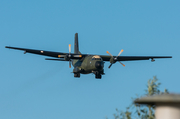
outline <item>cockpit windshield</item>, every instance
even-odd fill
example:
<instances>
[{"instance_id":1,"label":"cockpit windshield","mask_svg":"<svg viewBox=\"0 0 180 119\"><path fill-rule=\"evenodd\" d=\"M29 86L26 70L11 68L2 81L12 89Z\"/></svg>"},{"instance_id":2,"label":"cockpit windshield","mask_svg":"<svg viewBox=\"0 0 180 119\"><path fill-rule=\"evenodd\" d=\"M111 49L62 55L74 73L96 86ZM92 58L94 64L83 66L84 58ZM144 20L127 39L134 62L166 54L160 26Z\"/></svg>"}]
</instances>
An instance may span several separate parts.
<instances>
[{"instance_id":1,"label":"cockpit windshield","mask_svg":"<svg viewBox=\"0 0 180 119\"><path fill-rule=\"evenodd\" d=\"M92 60L101 60L101 58L92 58Z\"/></svg>"},{"instance_id":2,"label":"cockpit windshield","mask_svg":"<svg viewBox=\"0 0 180 119\"><path fill-rule=\"evenodd\" d=\"M100 56L96 55L92 57L92 60L102 60L102 58Z\"/></svg>"}]
</instances>

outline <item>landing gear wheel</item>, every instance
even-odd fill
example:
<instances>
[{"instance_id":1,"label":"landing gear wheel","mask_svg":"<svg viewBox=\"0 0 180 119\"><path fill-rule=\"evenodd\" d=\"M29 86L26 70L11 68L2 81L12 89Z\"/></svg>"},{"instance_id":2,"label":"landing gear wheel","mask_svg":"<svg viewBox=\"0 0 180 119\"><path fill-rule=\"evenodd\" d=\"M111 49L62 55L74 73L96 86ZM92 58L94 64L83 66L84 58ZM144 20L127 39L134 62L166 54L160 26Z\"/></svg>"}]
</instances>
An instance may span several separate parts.
<instances>
[{"instance_id":1,"label":"landing gear wheel","mask_svg":"<svg viewBox=\"0 0 180 119\"><path fill-rule=\"evenodd\" d=\"M74 73L74 77L79 78L80 78L80 73Z\"/></svg>"},{"instance_id":2,"label":"landing gear wheel","mask_svg":"<svg viewBox=\"0 0 180 119\"><path fill-rule=\"evenodd\" d=\"M101 79L101 74L96 74L95 77L97 79Z\"/></svg>"}]
</instances>

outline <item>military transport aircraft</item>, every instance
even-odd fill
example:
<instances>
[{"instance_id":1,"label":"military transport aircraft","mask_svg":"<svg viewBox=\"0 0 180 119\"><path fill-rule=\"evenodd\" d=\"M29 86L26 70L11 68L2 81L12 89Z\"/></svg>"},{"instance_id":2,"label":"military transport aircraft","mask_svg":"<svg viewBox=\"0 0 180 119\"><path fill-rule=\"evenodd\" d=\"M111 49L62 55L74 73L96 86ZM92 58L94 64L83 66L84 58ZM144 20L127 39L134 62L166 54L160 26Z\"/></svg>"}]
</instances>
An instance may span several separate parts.
<instances>
[{"instance_id":1,"label":"military transport aircraft","mask_svg":"<svg viewBox=\"0 0 180 119\"><path fill-rule=\"evenodd\" d=\"M46 58L46 60L65 61L69 61L69 66L71 69L71 62L74 67L73 71L74 75L74 77L80 77L80 74L87 74L91 73L95 74L95 78L100 79L101 79L101 76L105 74L104 71L104 61L109 61L110 63L109 68L115 63L118 61L121 65L125 66L124 64L119 61L124 61L143 60L147 60L151 59L152 62L156 60L153 59L158 58L172 58L172 56L120 56L120 55L123 51L122 49L117 56L114 56L107 51L106 53L110 55L99 55L83 54L79 51L78 40L78 33L76 33L75 36L74 49L74 53L71 53L71 44L69 44L69 53L57 52L47 51L43 50L39 50L22 48L6 46L6 48L20 50L24 51L24 55L26 53L30 53L47 56L51 57L55 57L53 59L51 58Z\"/></svg>"}]
</instances>

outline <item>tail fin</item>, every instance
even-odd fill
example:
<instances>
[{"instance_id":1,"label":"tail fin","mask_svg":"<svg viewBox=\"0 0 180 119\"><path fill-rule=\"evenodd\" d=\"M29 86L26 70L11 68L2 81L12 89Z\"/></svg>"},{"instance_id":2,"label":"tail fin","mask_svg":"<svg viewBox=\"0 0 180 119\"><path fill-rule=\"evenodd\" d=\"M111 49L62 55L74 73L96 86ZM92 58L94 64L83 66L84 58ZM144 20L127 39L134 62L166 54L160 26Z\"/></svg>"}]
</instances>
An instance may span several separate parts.
<instances>
[{"instance_id":1,"label":"tail fin","mask_svg":"<svg viewBox=\"0 0 180 119\"><path fill-rule=\"evenodd\" d=\"M78 36L78 33L76 33L75 36L74 49L74 53L77 54L81 54L79 51Z\"/></svg>"}]
</instances>

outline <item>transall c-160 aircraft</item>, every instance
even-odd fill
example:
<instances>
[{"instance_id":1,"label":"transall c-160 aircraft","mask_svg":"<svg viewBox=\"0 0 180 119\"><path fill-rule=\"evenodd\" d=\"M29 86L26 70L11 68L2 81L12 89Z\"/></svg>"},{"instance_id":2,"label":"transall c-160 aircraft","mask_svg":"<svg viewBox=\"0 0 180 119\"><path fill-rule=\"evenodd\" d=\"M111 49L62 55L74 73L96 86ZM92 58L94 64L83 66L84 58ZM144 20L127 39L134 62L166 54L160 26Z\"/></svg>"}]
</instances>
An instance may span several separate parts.
<instances>
[{"instance_id":1,"label":"transall c-160 aircraft","mask_svg":"<svg viewBox=\"0 0 180 119\"><path fill-rule=\"evenodd\" d=\"M26 53L30 53L47 56L52 57L54 58L46 58L46 60L65 61L69 61L69 66L71 69L71 62L74 68L73 70L74 76L75 77L80 77L80 74L87 74L91 73L95 74L95 78L97 79L101 79L102 75L104 75L104 61L106 61L110 62L109 69L114 63L119 62L121 65L126 66L120 61L126 61L143 60L147 60L151 59L151 61L156 61L153 59L158 58L172 58L172 56L120 56L120 55L123 51L122 49L117 56L114 56L107 51L106 53L110 55L99 55L83 54L79 51L78 40L78 33L76 33L75 36L74 49L74 53L71 53L71 44L69 44L69 53L57 52L48 51L42 50L28 49L24 48L12 47L6 46L6 48L20 50L24 51L24 55Z\"/></svg>"}]
</instances>

